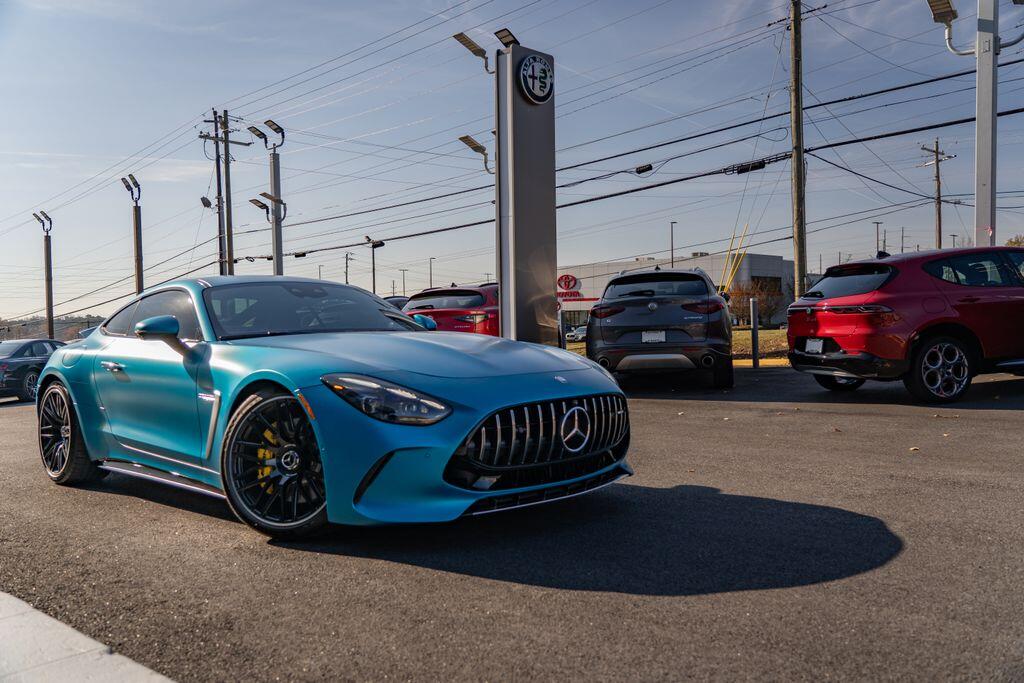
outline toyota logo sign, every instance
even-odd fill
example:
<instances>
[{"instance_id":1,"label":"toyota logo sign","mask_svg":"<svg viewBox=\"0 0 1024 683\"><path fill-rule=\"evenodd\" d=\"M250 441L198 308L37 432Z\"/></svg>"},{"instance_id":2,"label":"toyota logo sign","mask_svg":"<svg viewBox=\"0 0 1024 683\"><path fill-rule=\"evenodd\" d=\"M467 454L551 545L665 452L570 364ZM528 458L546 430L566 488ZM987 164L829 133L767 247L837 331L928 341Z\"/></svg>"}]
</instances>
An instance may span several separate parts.
<instances>
[{"instance_id":1,"label":"toyota logo sign","mask_svg":"<svg viewBox=\"0 0 1024 683\"><path fill-rule=\"evenodd\" d=\"M570 274L564 274L558 277L557 282L560 289L567 290L571 290L576 288L578 284L578 279L574 276Z\"/></svg>"}]
</instances>

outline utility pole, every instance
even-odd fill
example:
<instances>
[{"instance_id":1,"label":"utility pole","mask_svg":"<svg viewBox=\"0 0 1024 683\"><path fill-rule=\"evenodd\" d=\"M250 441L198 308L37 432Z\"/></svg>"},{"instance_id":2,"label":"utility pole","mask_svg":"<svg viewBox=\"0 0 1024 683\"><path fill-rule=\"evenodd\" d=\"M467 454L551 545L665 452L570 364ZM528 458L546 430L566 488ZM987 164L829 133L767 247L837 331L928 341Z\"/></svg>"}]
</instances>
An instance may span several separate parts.
<instances>
[{"instance_id":1,"label":"utility pole","mask_svg":"<svg viewBox=\"0 0 1024 683\"><path fill-rule=\"evenodd\" d=\"M403 269L399 269L402 275L402 292L403 292L402 296L406 296L406 272L409 270L404 268Z\"/></svg>"},{"instance_id":2,"label":"utility pole","mask_svg":"<svg viewBox=\"0 0 1024 683\"><path fill-rule=\"evenodd\" d=\"M33 216L40 224L44 233L44 287L47 328L47 338L54 339L54 321L52 287L52 256L50 231L52 230L52 219L42 210L37 214L33 212Z\"/></svg>"},{"instance_id":3,"label":"utility pole","mask_svg":"<svg viewBox=\"0 0 1024 683\"><path fill-rule=\"evenodd\" d=\"M676 225L676 221L670 221L670 267L674 268L674 226Z\"/></svg>"},{"instance_id":4,"label":"utility pole","mask_svg":"<svg viewBox=\"0 0 1024 683\"><path fill-rule=\"evenodd\" d=\"M950 235L952 239L952 248L956 249L956 235L955 233L951 233Z\"/></svg>"},{"instance_id":5,"label":"utility pole","mask_svg":"<svg viewBox=\"0 0 1024 683\"><path fill-rule=\"evenodd\" d=\"M345 283L349 285L349 263L352 256L351 252L345 252L344 256L345 260Z\"/></svg>"},{"instance_id":6,"label":"utility pole","mask_svg":"<svg viewBox=\"0 0 1024 683\"><path fill-rule=\"evenodd\" d=\"M879 221L874 221L873 224L875 225L876 237L876 252L881 251L880 234L880 226L884 223Z\"/></svg>"},{"instance_id":7,"label":"utility pole","mask_svg":"<svg viewBox=\"0 0 1024 683\"><path fill-rule=\"evenodd\" d=\"M429 275L429 287L431 288L433 287L432 270L433 261L435 260L435 257L429 257L428 263Z\"/></svg>"},{"instance_id":8,"label":"utility pole","mask_svg":"<svg viewBox=\"0 0 1024 683\"><path fill-rule=\"evenodd\" d=\"M823 264L822 255L819 251L819 266L818 273L819 275L823 274Z\"/></svg>"},{"instance_id":9,"label":"utility pole","mask_svg":"<svg viewBox=\"0 0 1024 683\"><path fill-rule=\"evenodd\" d=\"M883 230L882 237L882 247L881 251L887 253L887 230Z\"/></svg>"},{"instance_id":10,"label":"utility pole","mask_svg":"<svg viewBox=\"0 0 1024 683\"><path fill-rule=\"evenodd\" d=\"M935 243L936 249L942 249L942 208L941 179L940 166L941 162L955 158L957 155L947 155L940 150L938 137L936 138L933 148L922 146L921 150L933 155L933 159L922 166L934 165L935 195Z\"/></svg>"},{"instance_id":11,"label":"utility pole","mask_svg":"<svg viewBox=\"0 0 1024 683\"><path fill-rule=\"evenodd\" d=\"M791 57L790 64L791 80L790 89L792 154L791 161L791 183L793 230L794 262L795 274L794 287L796 299L802 296L806 287L806 251L804 146L803 133L801 20L801 0L790 0Z\"/></svg>"},{"instance_id":12,"label":"utility pole","mask_svg":"<svg viewBox=\"0 0 1024 683\"><path fill-rule=\"evenodd\" d=\"M318 279L323 279L322 272L323 266L322 264L318 264Z\"/></svg>"},{"instance_id":13,"label":"utility pole","mask_svg":"<svg viewBox=\"0 0 1024 683\"><path fill-rule=\"evenodd\" d=\"M230 183L230 145L250 146L252 142L231 141L229 135L231 131L228 125L228 113L226 109L221 116L213 109L213 119L203 121L213 124L214 130L213 134L201 133L198 138L215 142L215 152L220 261L221 259L220 275L231 275L234 271L231 194ZM222 158L220 144L224 143L224 152ZM223 162L223 188L221 169ZM222 135L217 135L218 129Z\"/></svg>"},{"instance_id":14,"label":"utility pole","mask_svg":"<svg viewBox=\"0 0 1024 683\"><path fill-rule=\"evenodd\" d=\"M901 248L900 253L904 253L905 249L904 245L905 235L905 227L901 225Z\"/></svg>"},{"instance_id":15,"label":"utility pole","mask_svg":"<svg viewBox=\"0 0 1024 683\"><path fill-rule=\"evenodd\" d=\"M143 273L143 256L140 200L141 196L141 187L132 173L126 178L122 176L121 181L129 192L133 203L133 236L136 294L140 293L144 290Z\"/></svg>"},{"instance_id":16,"label":"utility pole","mask_svg":"<svg viewBox=\"0 0 1024 683\"><path fill-rule=\"evenodd\" d=\"M227 271L229 275L234 275L233 236L232 207L232 201L230 167L231 156L229 130L228 112L225 108L220 119L220 126L224 144L223 168L224 176L225 210L224 226L225 232L225 250L227 261Z\"/></svg>"},{"instance_id":17,"label":"utility pole","mask_svg":"<svg viewBox=\"0 0 1024 683\"><path fill-rule=\"evenodd\" d=\"M396 294L396 284L394 278L392 281L392 296L395 296Z\"/></svg>"}]
</instances>

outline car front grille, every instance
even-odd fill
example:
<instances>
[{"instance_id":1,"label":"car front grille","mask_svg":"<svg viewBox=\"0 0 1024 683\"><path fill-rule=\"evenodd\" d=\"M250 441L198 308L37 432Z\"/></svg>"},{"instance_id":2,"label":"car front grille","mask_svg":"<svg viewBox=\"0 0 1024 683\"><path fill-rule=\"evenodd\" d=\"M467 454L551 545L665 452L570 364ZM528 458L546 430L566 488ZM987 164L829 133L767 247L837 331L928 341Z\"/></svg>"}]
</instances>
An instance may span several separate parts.
<instances>
[{"instance_id":1,"label":"car front grille","mask_svg":"<svg viewBox=\"0 0 1024 683\"><path fill-rule=\"evenodd\" d=\"M613 463L624 457L629 433L628 407L623 396L614 394L602 394L519 405L503 409L491 414L470 433L457 450L445 471L445 480L460 487L481 490L503 489L549 483L586 475Z\"/></svg>"}]
</instances>

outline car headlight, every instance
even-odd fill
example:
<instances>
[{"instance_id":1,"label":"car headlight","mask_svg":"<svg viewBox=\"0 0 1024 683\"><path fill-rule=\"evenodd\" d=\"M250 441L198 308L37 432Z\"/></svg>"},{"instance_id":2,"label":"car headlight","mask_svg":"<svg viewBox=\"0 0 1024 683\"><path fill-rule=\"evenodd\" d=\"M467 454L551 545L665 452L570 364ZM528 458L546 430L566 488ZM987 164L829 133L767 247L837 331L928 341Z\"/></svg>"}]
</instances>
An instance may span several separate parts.
<instances>
[{"instance_id":1,"label":"car headlight","mask_svg":"<svg viewBox=\"0 0 1024 683\"><path fill-rule=\"evenodd\" d=\"M430 425L442 420L451 413L451 408L432 397L384 380L360 375L339 373L326 375L321 378L322 382L347 402L367 415L384 422L409 425Z\"/></svg>"}]
</instances>

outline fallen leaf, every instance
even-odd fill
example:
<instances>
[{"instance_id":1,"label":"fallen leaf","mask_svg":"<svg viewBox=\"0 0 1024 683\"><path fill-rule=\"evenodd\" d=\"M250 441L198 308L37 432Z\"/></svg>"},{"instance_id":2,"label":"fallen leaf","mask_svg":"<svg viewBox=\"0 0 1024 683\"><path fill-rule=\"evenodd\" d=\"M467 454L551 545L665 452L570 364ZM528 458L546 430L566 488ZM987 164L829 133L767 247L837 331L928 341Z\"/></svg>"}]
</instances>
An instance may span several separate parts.
<instances>
[{"instance_id":1,"label":"fallen leaf","mask_svg":"<svg viewBox=\"0 0 1024 683\"><path fill-rule=\"evenodd\" d=\"M835 427L833 425L832 430L834 432L842 432L841 428Z\"/></svg>"},{"instance_id":2,"label":"fallen leaf","mask_svg":"<svg viewBox=\"0 0 1024 683\"><path fill-rule=\"evenodd\" d=\"M942 436L945 437L949 437L949 433L943 433Z\"/></svg>"},{"instance_id":3,"label":"fallen leaf","mask_svg":"<svg viewBox=\"0 0 1024 683\"><path fill-rule=\"evenodd\" d=\"M724 421L728 421L731 419L728 417L723 418Z\"/></svg>"},{"instance_id":4,"label":"fallen leaf","mask_svg":"<svg viewBox=\"0 0 1024 683\"><path fill-rule=\"evenodd\" d=\"M916 447L910 447L909 450L913 452L920 451L920 448Z\"/></svg>"},{"instance_id":5,"label":"fallen leaf","mask_svg":"<svg viewBox=\"0 0 1024 683\"><path fill-rule=\"evenodd\" d=\"M679 412L676 414L680 416L685 415L685 412Z\"/></svg>"}]
</instances>

